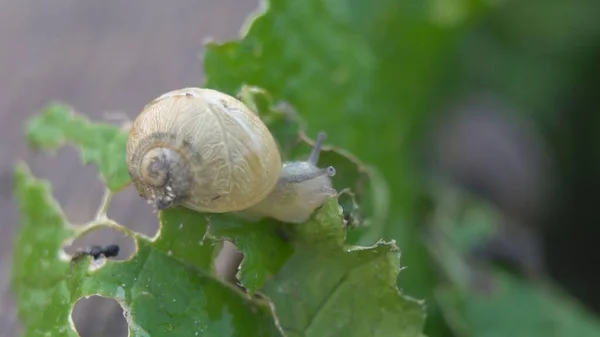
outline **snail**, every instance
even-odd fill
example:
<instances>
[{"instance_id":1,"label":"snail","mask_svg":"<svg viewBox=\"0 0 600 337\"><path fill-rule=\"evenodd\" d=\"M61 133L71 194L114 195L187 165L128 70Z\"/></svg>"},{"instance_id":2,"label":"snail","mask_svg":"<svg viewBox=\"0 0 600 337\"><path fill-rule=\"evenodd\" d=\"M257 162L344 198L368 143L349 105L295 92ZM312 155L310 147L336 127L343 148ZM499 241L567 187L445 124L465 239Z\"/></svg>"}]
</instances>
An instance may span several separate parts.
<instances>
[{"instance_id":1,"label":"snail","mask_svg":"<svg viewBox=\"0 0 600 337\"><path fill-rule=\"evenodd\" d=\"M318 168L317 162L325 136L323 132L319 133L311 154L307 161L282 162L278 146L270 131L257 114L236 98L212 89L200 88L183 88L163 94L146 105L130 126L127 142L126 158L129 175L137 192L157 210L181 206L200 212L215 213L233 212L258 217L270 217L283 222L300 223L307 221L315 210L329 198L338 194L332 186L331 177L335 175L334 167Z\"/></svg>"}]
</instances>

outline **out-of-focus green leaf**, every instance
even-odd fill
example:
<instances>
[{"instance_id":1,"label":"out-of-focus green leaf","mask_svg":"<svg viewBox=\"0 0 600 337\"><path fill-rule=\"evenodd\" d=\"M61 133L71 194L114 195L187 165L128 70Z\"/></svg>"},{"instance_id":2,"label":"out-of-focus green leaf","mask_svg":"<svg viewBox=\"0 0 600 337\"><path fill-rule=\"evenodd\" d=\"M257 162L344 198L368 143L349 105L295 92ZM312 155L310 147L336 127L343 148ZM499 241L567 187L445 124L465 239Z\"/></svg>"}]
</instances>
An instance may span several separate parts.
<instances>
[{"instance_id":1,"label":"out-of-focus green leaf","mask_svg":"<svg viewBox=\"0 0 600 337\"><path fill-rule=\"evenodd\" d=\"M80 234L68 226L58 204L52 199L49 185L33 177L23 164L16 168L15 184L22 220L15 246L12 276L12 287L16 295L19 314L25 328L24 336L36 336L42 331L53 336L78 336L70 326L69 317L74 304L82 297L96 295L116 299L125 310L129 325L129 336L185 336L189 335L222 336L282 336L274 320L270 304L260 300L250 300L239 291L215 278L205 269L210 263L213 252L210 242L202 242L206 229L206 222L196 213L174 210L164 215L160 233L155 242L138 234L133 234L138 251L131 259L124 261L109 261L98 270L89 271L90 259L81 259L71 263L62 257L62 246L66 240Z\"/></svg>"},{"instance_id":2,"label":"out-of-focus green leaf","mask_svg":"<svg viewBox=\"0 0 600 337\"><path fill-rule=\"evenodd\" d=\"M559 118L557 109L562 103L582 74L582 64L595 62L595 42L600 36L600 27L597 23L597 15L600 11L600 2L581 0L566 2L559 0L534 0L532 1L505 1L487 16L476 29L463 36L463 40L448 73L448 80L444 88L444 94L449 99L456 99L468 94L491 94L513 108L517 114L534 118L547 127L559 127L562 123Z\"/></svg>"},{"instance_id":3,"label":"out-of-focus green leaf","mask_svg":"<svg viewBox=\"0 0 600 337\"><path fill-rule=\"evenodd\" d=\"M512 336L519 337L542 336L580 336L584 337L600 335L600 322L577 303L562 293L553 285L544 281L533 281L520 278L505 271L491 267L485 267L472 264L472 249L478 243L494 234L494 226L498 220L498 215L492 208L480 202L466 202L456 201L441 215L432 228L430 249L442 271L446 274L448 282L436 288L436 295L447 321L457 336L478 336L489 337Z\"/></svg>"},{"instance_id":4,"label":"out-of-focus green leaf","mask_svg":"<svg viewBox=\"0 0 600 337\"><path fill-rule=\"evenodd\" d=\"M534 284L502 272L494 272L490 276L493 283L493 289L491 294L483 294L471 291L462 290L456 287L447 286L438 288L438 299L448 320L455 330L457 336L472 336L493 337L510 336L521 337L544 336L568 337L573 336L590 337L600 335L600 322L578 304L560 293L539 284Z\"/></svg>"},{"instance_id":5,"label":"out-of-focus green leaf","mask_svg":"<svg viewBox=\"0 0 600 337\"><path fill-rule=\"evenodd\" d=\"M98 168L103 180L112 191L117 191L125 187L130 180L127 170L124 152L127 137L127 133L118 129L111 125L98 123L90 123L84 116L74 113L70 107L64 104L54 103L44 108L42 112L29 120L26 126L26 137L29 143L33 148L53 151L65 143L72 144L80 150L82 159L84 164L94 163Z\"/></svg>"}]
</instances>

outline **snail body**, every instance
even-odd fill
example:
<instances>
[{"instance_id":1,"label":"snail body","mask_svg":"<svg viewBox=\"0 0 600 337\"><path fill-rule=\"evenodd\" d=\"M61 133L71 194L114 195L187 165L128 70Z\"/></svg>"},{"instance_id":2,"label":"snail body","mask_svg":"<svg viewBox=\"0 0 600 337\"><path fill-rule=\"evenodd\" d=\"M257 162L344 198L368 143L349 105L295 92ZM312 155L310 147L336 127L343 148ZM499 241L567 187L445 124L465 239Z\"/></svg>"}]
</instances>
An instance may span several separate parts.
<instances>
[{"instance_id":1,"label":"snail body","mask_svg":"<svg viewBox=\"0 0 600 337\"><path fill-rule=\"evenodd\" d=\"M158 210L179 206L202 212L216 213L240 212L257 216L268 216L284 222L303 222L330 196L336 195L329 178L336 172L333 168L319 169L316 164L324 134L320 135L308 161L283 163L275 140L259 116L237 99L215 90L200 88L185 88L165 93L147 104L132 124L129 133L126 152L128 171L137 192Z\"/></svg>"},{"instance_id":2,"label":"snail body","mask_svg":"<svg viewBox=\"0 0 600 337\"><path fill-rule=\"evenodd\" d=\"M311 154L307 161L284 162L277 184L271 193L260 202L247 210L247 214L265 215L283 222L296 223L302 223L307 221L312 213L330 197L336 196L337 192L332 186L331 177L335 175L335 169L331 166L324 168L317 167L318 157L325 137L325 133L319 133Z\"/></svg>"}]
</instances>

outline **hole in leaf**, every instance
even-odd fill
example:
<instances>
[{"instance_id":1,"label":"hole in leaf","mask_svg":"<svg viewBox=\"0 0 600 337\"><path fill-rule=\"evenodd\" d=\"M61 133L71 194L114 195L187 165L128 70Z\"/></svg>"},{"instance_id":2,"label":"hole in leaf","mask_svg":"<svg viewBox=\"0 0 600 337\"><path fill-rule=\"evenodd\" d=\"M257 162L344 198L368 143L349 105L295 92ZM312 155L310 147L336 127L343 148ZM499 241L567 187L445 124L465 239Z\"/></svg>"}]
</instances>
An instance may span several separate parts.
<instances>
[{"instance_id":1,"label":"hole in leaf","mask_svg":"<svg viewBox=\"0 0 600 337\"><path fill-rule=\"evenodd\" d=\"M52 185L52 195L57 200L66 216L69 221L74 224L82 224L87 222L93 218L100 204L104 188L103 182L99 179L97 168L93 165L89 165L85 166L81 165L81 157L79 151L71 146L65 146L58 149L54 155L44 154L32 154L31 157L27 156L26 160L34 176L42 178L49 181Z\"/></svg>"},{"instance_id":2,"label":"hole in leaf","mask_svg":"<svg viewBox=\"0 0 600 337\"><path fill-rule=\"evenodd\" d=\"M119 245L119 254L115 257L111 257L111 259L120 260L125 260L130 258L135 252L135 247L134 240L122 233L110 228L100 227L100 228L93 230L74 240L72 244L68 246L64 249L67 254L72 255L81 250L87 249L93 246L98 246L105 247L109 245Z\"/></svg>"},{"instance_id":3,"label":"hole in leaf","mask_svg":"<svg viewBox=\"0 0 600 337\"><path fill-rule=\"evenodd\" d=\"M236 275L241 262L243 258L243 255L237 248L234 244L228 241L224 241L224 244L215 261L215 271L216 275L225 281L233 284L237 284L238 282Z\"/></svg>"},{"instance_id":4,"label":"hole in leaf","mask_svg":"<svg viewBox=\"0 0 600 337\"><path fill-rule=\"evenodd\" d=\"M158 223L157 214L153 213L152 207L142 198L138 194L131 185L113 196L111 202L108 212L109 217L113 219L122 225L132 230L150 237L154 237L157 233L158 229Z\"/></svg>"},{"instance_id":5,"label":"hole in leaf","mask_svg":"<svg viewBox=\"0 0 600 337\"><path fill-rule=\"evenodd\" d=\"M98 296L93 296L78 300L74 307L72 314L73 321L77 331L81 337L111 336L118 337L127 337L128 333L127 321L123 315L123 310L116 300L110 298L106 298Z\"/></svg>"}]
</instances>

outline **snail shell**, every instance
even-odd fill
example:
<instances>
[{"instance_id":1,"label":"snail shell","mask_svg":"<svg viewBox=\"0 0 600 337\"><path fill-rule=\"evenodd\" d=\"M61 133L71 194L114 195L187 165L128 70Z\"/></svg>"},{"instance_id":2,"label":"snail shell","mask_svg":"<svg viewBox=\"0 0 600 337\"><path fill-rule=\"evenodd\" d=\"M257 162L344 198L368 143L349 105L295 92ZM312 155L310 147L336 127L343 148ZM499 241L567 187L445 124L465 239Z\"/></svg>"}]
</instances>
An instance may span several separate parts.
<instances>
[{"instance_id":1,"label":"snail shell","mask_svg":"<svg viewBox=\"0 0 600 337\"><path fill-rule=\"evenodd\" d=\"M268 129L256 114L235 98L215 90L200 88L185 88L166 93L149 103L134 121L130 130L126 151L129 173L137 192L159 210L179 205L202 212L221 213L243 210L263 200L276 187L282 166L281 159L277 145Z\"/></svg>"}]
</instances>

